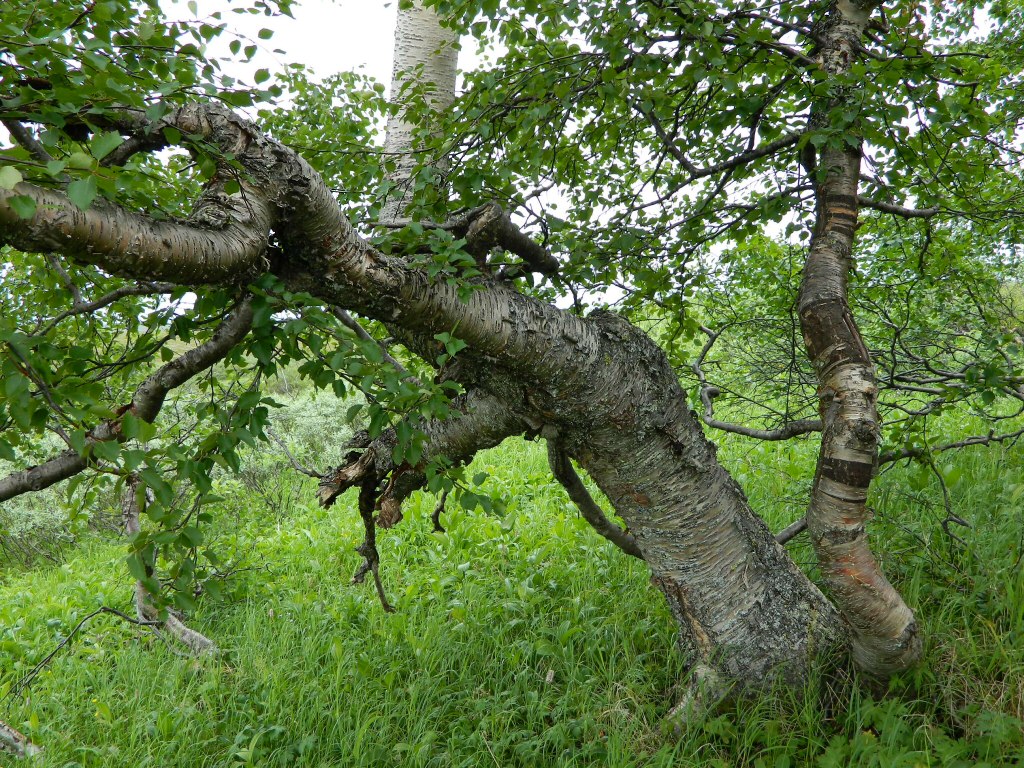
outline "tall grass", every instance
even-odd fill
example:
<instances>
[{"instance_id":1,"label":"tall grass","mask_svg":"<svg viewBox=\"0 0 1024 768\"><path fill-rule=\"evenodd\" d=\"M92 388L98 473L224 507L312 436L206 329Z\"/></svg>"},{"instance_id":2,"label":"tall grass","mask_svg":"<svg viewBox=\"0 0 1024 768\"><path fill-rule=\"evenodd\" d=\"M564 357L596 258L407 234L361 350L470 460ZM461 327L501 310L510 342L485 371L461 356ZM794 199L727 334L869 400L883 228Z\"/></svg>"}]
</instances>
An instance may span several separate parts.
<instances>
[{"instance_id":1,"label":"tall grass","mask_svg":"<svg viewBox=\"0 0 1024 768\"><path fill-rule=\"evenodd\" d=\"M1018 450L979 450L956 457L961 479L950 489L955 510L972 525L953 529L962 544L942 531L942 495L907 468L886 472L876 486L874 531L886 569L918 613L927 643L925 662L892 685L891 696L875 700L851 683L831 681L831 695L799 697L784 692L734 706L675 737L662 724L684 678L685 660L676 648L674 625L643 564L620 554L587 527L549 476L541 448L533 443L512 441L479 457L471 470L491 473L483 488L506 503L501 516L448 509L444 535L431 532L432 497L413 499L400 526L379 536L385 586L399 612L386 615L369 585L351 586L362 529L349 497L330 510L316 508L309 481L282 473L284 509L237 485L216 534L244 554L250 568L237 574L225 602L203 601L192 622L225 649L219 658L200 661L180 656L150 633L109 617L95 618L23 695L0 702L0 715L44 746L43 766L670 766L932 766L1015 765L1024 759L1024 510L1024 455ZM80 617L102 604L128 610L131 584L118 545L96 541L76 551L63 565L0 575L0 688L8 687L60 641ZM800 516L813 444L758 447L727 440L721 454L774 529ZM795 558L812 566L806 543L791 544Z\"/></svg>"}]
</instances>

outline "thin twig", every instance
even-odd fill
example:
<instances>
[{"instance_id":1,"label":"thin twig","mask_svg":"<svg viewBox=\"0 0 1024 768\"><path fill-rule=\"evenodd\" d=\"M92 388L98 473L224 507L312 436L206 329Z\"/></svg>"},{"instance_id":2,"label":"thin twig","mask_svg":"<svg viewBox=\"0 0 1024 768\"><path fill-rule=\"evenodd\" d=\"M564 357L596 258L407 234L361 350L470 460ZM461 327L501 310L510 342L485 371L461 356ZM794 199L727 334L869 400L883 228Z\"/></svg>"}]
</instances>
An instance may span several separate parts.
<instances>
[{"instance_id":1,"label":"thin twig","mask_svg":"<svg viewBox=\"0 0 1024 768\"><path fill-rule=\"evenodd\" d=\"M309 469L298 462L285 443L269 426L265 431L272 440L277 443L284 453L295 470L309 477L321 480L325 477L325 474Z\"/></svg>"}]
</instances>

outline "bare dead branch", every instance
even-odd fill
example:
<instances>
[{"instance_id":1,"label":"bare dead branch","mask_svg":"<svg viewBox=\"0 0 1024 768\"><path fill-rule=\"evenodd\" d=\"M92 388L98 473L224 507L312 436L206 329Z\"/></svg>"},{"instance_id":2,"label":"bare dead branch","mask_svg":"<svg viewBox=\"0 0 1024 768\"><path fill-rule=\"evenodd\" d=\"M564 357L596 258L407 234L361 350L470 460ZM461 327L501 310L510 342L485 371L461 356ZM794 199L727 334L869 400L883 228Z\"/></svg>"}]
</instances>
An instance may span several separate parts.
<instances>
[{"instance_id":1,"label":"bare dead branch","mask_svg":"<svg viewBox=\"0 0 1024 768\"><path fill-rule=\"evenodd\" d=\"M878 460L879 465L885 464L912 458L921 458L927 455L941 453L946 451L975 446L985 446L1002 443L1008 443L1012 444L1024 436L1024 428L1008 433L996 434L992 430L986 435L969 437L965 439L936 446L916 448L904 448L899 450L882 453Z\"/></svg>"},{"instance_id":2,"label":"bare dead branch","mask_svg":"<svg viewBox=\"0 0 1024 768\"><path fill-rule=\"evenodd\" d=\"M309 477L320 480L325 474L319 473L304 466L296 459L289 449L286 443L273 431L269 427L265 430L267 434L282 450L294 469L298 472Z\"/></svg>"}]
</instances>

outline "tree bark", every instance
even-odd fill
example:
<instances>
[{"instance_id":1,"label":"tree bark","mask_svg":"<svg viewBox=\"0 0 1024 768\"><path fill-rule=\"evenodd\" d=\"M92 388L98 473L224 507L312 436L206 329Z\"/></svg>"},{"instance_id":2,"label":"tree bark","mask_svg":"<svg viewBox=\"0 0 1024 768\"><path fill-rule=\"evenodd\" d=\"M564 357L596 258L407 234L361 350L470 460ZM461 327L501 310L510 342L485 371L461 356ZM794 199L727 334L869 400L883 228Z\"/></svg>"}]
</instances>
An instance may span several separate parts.
<instances>
[{"instance_id":1,"label":"tree bark","mask_svg":"<svg viewBox=\"0 0 1024 768\"><path fill-rule=\"evenodd\" d=\"M858 218L857 197L861 153L859 137L847 127L840 147L828 142L818 157L816 187L816 221L804 269L798 308L806 349L818 377L822 438L806 524L828 589L851 628L852 657L859 668L882 680L918 660L921 648L914 616L882 572L869 547L865 525L870 518L866 497L876 464L880 429L876 405L877 390L874 368L849 307L847 281L853 261L854 236ZM809 130L825 129L829 115L840 105L854 106L860 89L846 80L876 2L841 0L834 3L816 30L822 42L821 67L833 82L828 102L814 105Z\"/></svg>"},{"instance_id":2,"label":"tree bark","mask_svg":"<svg viewBox=\"0 0 1024 768\"><path fill-rule=\"evenodd\" d=\"M258 151L237 153L239 162L257 165L254 174L268 181L249 195L262 195L273 208L274 235L289 259L273 262L271 267L294 288L424 338L455 329L468 348L459 353L456 379L511 412L518 424L554 435L603 490L630 529L681 625L681 637L718 693L733 685L750 690L769 684L776 670L790 681L802 678L815 657L845 642L836 612L785 554L714 456L663 353L640 332L610 312L584 319L521 294L505 282L486 282L465 298L453 287L378 251L358 237L321 178L290 150L262 137L250 143ZM76 251L116 273L136 273L127 254L90 251L91 238L106 238L102 227L82 230ZM0 216L0 236L19 247L50 251L53 242L29 221L5 227L11 218ZM254 128L212 112L208 117L226 140L233 126L251 136ZM176 225L174 242L208 241L206 233L185 222ZM126 245L149 240L133 241L130 227L119 241ZM185 271L185 280L193 280L200 263ZM32 195L36 190L23 182L17 191ZM145 228L145 217L135 213L131 221ZM138 257L144 264L157 255L145 252ZM54 205L71 207L56 194ZM211 282L220 272L205 272Z\"/></svg>"},{"instance_id":3,"label":"tree bark","mask_svg":"<svg viewBox=\"0 0 1024 768\"><path fill-rule=\"evenodd\" d=\"M24 758L33 756L41 752L42 750L21 733L13 728L0 721L0 752L5 752L12 755L16 758Z\"/></svg>"},{"instance_id":4,"label":"tree bark","mask_svg":"<svg viewBox=\"0 0 1024 768\"><path fill-rule=\"evenodd\" d=\"M140 621L156 626L165 631L185 646L195 655L215 654L217 650L216 644L204 635L189 627L178 617L168 612L165 618L160 619L160 612L154 604L152 596L140 579L135 583L135 604L137 616ZM140 533L140 508L139 497L144 491L137 476L133 475L127 481L121 498L122 514L126 532L130 537ZM147 566L147 576L153 576L152 569Z\"/></svg>"},{"instance_id":5,"label":"tree bark","mask_svg":"<svg viewBox=\"0 0 1024 768\"><path fill-rule=\"evenodd\" d=\"M416 154L417 144L415 137L417 126L409 121L405 105L409 100L404 91L414 86L426 90L425 101L433 110L442 111L454 101L457 72L458 34L441 25L441 19L433 9L424 7L420 0L415 0L410 8L399 8L394 39L393 72L389 98L400 107L388 120L385 147L386 156L395 161L395 169L388 174L389 189L380 214L381 222L392 222L402 217L412 192L413 174L419 162ZM445 171L442 159L436 158L433 166L438 173Z\"/></svg>"}]
</instances>

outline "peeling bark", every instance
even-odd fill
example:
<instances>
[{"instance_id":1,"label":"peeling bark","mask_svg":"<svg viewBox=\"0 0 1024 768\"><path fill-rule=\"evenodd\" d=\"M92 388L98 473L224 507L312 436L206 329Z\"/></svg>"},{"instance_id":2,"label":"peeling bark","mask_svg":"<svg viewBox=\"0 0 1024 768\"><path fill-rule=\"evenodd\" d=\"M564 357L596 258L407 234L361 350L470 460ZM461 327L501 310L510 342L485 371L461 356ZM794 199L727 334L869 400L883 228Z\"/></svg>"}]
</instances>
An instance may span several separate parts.
<instances>
[{"instance_id":1,"label":"peeling bark","mask_svg":"<svg viewBox=\"0 0 1024 768\"><path fill-rule=\"evenodd\" d=\"M403 90L413 85L428 89L427 102L434 110L441 111L454 102L457 71L458 38L455 32L442 26L440 18L432 8L427 8L418 0L414 0L410 7L399 8L394 40L393 71L390 93L391 99L400 103L404 101ZM418 162L414 135L416 127L408 122L404 108L389 119L386 133L385 154L396 159L396 169L387 176L391 185L380 215L381 221L390 222L401 217L409 201L412 176ZM438 171L444 172L443 164L434 163Z\"/></svg>"},{"instance_id":2,"label":"peeling bark","mask_svg":"<svg viewBox=\"0 0 1024 768\"><path fill-rule=\"evenodd\" d=\"M798 308L806 349L818 377L822 440L806 523L828 588L851 629L851 654L858 667L881 680L917 661L921 648L914 616L882 572L869 547L865 526L871 515L865 501L877 461L880 428L876 405L877 390L874 368L848 304L847 280L853 261L853 247L858 215L858 185L861 156L860 148L826 146L818 161L816 222L803 273ZM809 129L823 128L826 113L842 102L855 99L860 89L840 83L851 67L871 12L879 3L841 0L832 6L816 31L822 41L821 67L835 81L828 103L815 106Z\"/></svg>"},{"instance_id":3,"label":"peeling bark","mask_svg":"<svg viewBox=\"0 0 1024 768\"><path fill-rule=\"evenodd\" d=\"M519 293L505 281L483 281L469 296L398 259L381 253L357 235L323 180L291 150L266 138L253 138L253 126L214 110L204 115L221 144L231 144L234 131L247 149L238 155L248 174L265 182L251 192L268 211L282 256L270 268L294 290L309 292L330 304L378 320L414 339L455 331L467 345L449 375L467 389L460 418L425 425L433 450L459 461L524 429L551 434L597 483L628 527L679 623L681 640L700 669L712 670L721 690L753 691L778 679L802 681L816 658L845 646L845 631L835 610L786 555L716 459L663 352L629 323L608 312L584 319ZM348 486L388 480L378 499L380 524L397 523L402 499L424 482L420 467L394 467L387 435L325 480L320 499L327 504ZM134 274L131 230L124 232L122 252L90 251L90 238L102 239L97 228L85 228L76 249L115 274ZM0 214L0 239L17 238L19 246L52 251L54 243L33 220L9 229L7 213ZM203 230L181 222L171 225L183 242L195 237L215 249ZM54 206L69 210L70 204L54 192ZM130 226L148 227L144 216L133 215ZM147 252L139 259L147 264L160 254ZM194 280L194 268L180 279ZM141 249L156 247L143 238Z\"/></svg>"}]
</instances>

